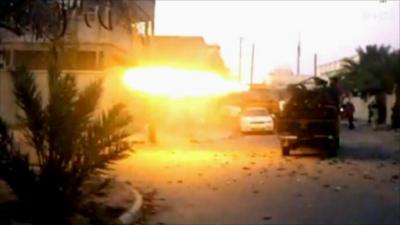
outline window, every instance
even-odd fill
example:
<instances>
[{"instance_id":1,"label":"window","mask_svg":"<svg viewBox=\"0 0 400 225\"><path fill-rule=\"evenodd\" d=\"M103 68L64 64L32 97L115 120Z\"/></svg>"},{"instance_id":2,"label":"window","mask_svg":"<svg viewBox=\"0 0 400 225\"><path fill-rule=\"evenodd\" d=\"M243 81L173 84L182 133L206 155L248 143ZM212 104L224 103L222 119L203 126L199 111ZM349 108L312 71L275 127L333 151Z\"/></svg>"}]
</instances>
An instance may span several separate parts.
<instances>
[{"instance_id":1,"label":"window","mask_svg":"<svg viewBox=\"0 0 400 225\"><path fill-rule=\"evenodd\" d=\"M262 116L267 115L269 114L267 110L265 109L248 109L244 111L243 114L245 116Z\"/></svg>"},{"instance_id":2,"label":"window","mask_svg":"<svg viewBox=\"0 0 400 225\"><path fill-rule=\"evenodd\" d=\"M96 52L92 51L67 51L60 53L61 65L62 68L68 70L96 70Z\"/></svg>"},{"instance_id":3,"label":"window","mask_svg":"<svg viewBox=\"0 0 400 225\"><path fill-rule=\"evenodd\" d=\"M96 51L66 51L59 53L60 64L62 69L69 70L97 70L96 57ZM48 51L18 50L14 54L14 58L15 66L25 66L29 69L36 70L47 70L49 63L49 58L50 56Z\"/></svg>"},{"instance_id":4,"label":"window","mask_svg":"<svg viewBox=\"0 0 400 225\"><path fill-rule=\"evenodd\" d=\"M76 64L72 67L72 69L83 70L95 70L96 68L96 52L92 51L80 51L77 56L77 60Z\"/></svg>"},{"instance_id":5,"label":"window","mask_svg":"<svg viewBox=\"0 0 400 225\"><path fill-rule=\"evenodd\" d=\"M14 60L15 66L26 66L28 69L39 70L47 69L49 62L49 52L47 51L43 51L23 50L16 50L14 53Z\"/></svg>"}]
</instances>

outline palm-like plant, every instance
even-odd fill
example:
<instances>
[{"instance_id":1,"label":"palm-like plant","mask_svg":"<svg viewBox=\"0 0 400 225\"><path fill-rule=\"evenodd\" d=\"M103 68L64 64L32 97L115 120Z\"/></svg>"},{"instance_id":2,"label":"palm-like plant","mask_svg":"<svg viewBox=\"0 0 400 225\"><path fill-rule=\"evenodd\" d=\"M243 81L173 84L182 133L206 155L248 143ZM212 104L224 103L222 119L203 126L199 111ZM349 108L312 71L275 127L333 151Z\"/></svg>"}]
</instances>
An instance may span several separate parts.
<instances>
[{"instance_id":1,"label":"palm-like plant","mask_svg":"<svg viewBox=\"0 0 400 225\"><path fill-rule=\"evenodd\" d=\"M34 75L22 67L11 73L17 105L21 108L23 113L18 116L24 127L24 132L26 140L33 149L27 153L14 144L12 135L4 121L0 119L0 176L13 190L28 220L39 223L62 224L66 217L75 212L81 205L83 198L88 196L82 188L87 180L109 169L110 164L124 157L131 148L130 143L125 140L128 135L124 128L130 121L130 117L123 111L124 107L120 104L112 107L107 113L103 113L99 118L94 118L96 107L102 91L102 84L100 80L88 85L82 92L77 90L76 81L73 76L61 74L57 67L51 66L48 73L49 101L47 105L43 104L42 96L35 84Z\"/></svg>"},{"instance_id":2,"label":"palm-like plant","mask_svg":"<svg viewBox=\"0 0 400 225\"><path fill-rule=\"evenodd\" d=\"M379 113L378 123L384 123L386 118L386 100L385 95L393 92L395 85L393 81L393 72L391 69L391 57L390 46L367 45L365 49L361 48L357 49L359 60L355 61L351 59L345 59L343 72L341 74L343 82L348 89L359 93L364 97L373 95L376 99Z\"/></svg>"}]
</instances>

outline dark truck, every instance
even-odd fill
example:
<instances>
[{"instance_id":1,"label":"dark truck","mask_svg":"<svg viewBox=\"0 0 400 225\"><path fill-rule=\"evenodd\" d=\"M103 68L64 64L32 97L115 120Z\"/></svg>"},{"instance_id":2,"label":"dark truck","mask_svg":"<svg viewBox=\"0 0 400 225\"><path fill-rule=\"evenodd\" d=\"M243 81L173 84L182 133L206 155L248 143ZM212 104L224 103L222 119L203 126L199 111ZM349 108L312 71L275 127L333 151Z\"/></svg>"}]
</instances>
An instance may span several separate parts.
<instances>
[{"instance_id":1,"label":"dark truck","mask_svg":"<svg viewBox=\"0 0 400 225\"><path fill-rule=\"evenodd\" d=\"M294 85L288 86L289 98L282 112L279 113L276 120L276 129L280 139L282 154L285 156L289 155L291 150L301 146L320 147L329 157L336 156L339 145L339 131L340 115L338 95L334 85L328 86L328 82L317 77L313 77Z\"/></svg>"}]
</instances>

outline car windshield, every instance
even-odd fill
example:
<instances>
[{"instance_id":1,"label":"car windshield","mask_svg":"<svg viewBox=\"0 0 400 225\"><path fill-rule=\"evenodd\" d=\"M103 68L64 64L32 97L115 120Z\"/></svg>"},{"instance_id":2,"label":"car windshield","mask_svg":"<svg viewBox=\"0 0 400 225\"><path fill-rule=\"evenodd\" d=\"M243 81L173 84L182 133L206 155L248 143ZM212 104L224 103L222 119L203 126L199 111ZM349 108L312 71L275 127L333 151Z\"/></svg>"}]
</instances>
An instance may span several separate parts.
<instances>
[{"instance_id":1,"label":"car windshield","mask_svg":"<svg viewBox=\"0 0 400 225\"><path fill-rule=\"evenodd\" d=\"M265 116L269 114L267 110L265 109L248 109L250 110L245 110L243 113L244 116Z\"/></svg>"}]
</instances>

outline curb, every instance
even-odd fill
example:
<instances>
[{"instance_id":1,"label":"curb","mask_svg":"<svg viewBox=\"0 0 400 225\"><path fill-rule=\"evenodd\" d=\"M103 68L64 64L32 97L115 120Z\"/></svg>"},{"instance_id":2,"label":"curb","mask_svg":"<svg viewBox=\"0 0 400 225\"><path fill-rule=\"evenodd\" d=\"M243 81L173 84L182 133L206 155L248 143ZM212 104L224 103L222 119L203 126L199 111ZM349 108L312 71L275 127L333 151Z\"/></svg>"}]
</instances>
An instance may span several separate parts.
<instances>
[{"instance_id":1,"label":"curb","mask_svg":"<svg viewBox=\"0 0 400 225\"><path fill-rule=\"evenodd\" d=\"M128 210L121 215L118 219L122 224L131 224L135 222L141 217L141 213L143 204L143 198L141 194L134 188L132 190L135 197L135 201L129 210Z\"/></svg>"}]
</instances>

